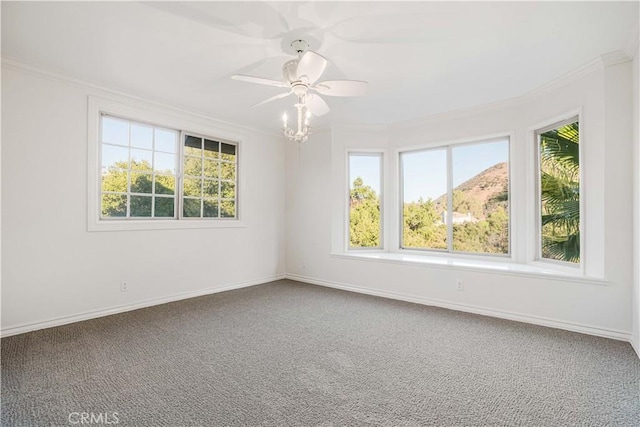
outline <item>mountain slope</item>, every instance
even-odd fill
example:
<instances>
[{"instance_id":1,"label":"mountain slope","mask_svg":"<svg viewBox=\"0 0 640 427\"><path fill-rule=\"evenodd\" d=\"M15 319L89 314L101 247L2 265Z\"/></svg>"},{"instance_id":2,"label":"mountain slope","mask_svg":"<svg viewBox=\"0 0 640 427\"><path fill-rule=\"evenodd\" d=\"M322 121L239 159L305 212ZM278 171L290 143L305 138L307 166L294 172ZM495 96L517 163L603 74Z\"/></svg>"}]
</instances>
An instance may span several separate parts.
<instances>
[{"instance_id":1,"label":"mountain slope","mask_svg":"<svg viewBox=\"0 0 640 427\"><path fill-rule=\"evenodd\" d=\"M483 171L454 188L454 192L458 191L462 193L464 198L473 201L484 208L494 199L506 190L508 186L508 164L505 162L501 162ZM446 210L446 193L435 200L436 209L439 213Z\"/></svg>"}]
</instances>

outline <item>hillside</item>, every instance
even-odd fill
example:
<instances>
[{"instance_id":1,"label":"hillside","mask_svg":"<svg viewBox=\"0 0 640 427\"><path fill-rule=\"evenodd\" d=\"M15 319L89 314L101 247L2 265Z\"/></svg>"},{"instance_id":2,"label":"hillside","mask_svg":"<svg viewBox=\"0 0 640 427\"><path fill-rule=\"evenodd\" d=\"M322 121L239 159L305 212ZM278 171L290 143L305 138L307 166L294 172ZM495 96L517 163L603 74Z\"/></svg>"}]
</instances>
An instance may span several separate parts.
<instances>
[{"instance_id":1,"label":"hillside","mask_svg":"<svg viewBox=\"0 0 640 427\"><path fill-rule=\"evenodd\" d=\"M488 202L504 191L508 183L508 164L505 162L501 162L485 170L454 188L454 192L459 191L463 193L466 199L475 201L484 208ZM442 195L435 200L436 210L440 213L446 209L446 195Z\"/></svg>"}]
</instances>

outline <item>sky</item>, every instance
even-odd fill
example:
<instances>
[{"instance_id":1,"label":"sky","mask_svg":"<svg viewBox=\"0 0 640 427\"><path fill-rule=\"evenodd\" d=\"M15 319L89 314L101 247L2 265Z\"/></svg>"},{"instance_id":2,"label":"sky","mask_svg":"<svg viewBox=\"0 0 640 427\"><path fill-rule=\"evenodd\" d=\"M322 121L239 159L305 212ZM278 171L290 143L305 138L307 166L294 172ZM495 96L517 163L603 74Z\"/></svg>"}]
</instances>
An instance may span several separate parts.
<instances>
[{"instance_id":1,"label":"sky","mask_svg":"<svg viewBox=\"0 0 640 427\"><path fill-rule=\"evenodd\" d=\"M380 172L381 158L378 154L368 155L355 155L351 154L349 158L349 174L350 176L349 181L351 185L357 177L362 177L364 184L369 186L378 194L380 194L380 183L381 179Z\"/></svg>"},{"instance_id":2,"label":"sky","mask_svg":"<svg viewBox=\"0 0 640 427\"><path fill-rule=\"evenodd\" d=\"M103 168L108 167L119 161L128 161L130 152L131 158L141 161L146 160L158 171L168 171L175 172L176 160L175 153L177 144L178 132L135 123L110 117L102 117L101 135L102 143L101 161ZM155 157L151 150L155 143L155 149L165 152L155 151Z\"/></svg>"},{"instance_id":3,"label":"sky","mask_svg":"<svg viewBox=\"0 0 640 427\"><path fill-rule=\"evenodd\" d=\"M424 200L435 199L447 192L446 148L423 151L403 153L401 158L404 175L403 179L404 189L404 202L417 201L421 196ZM492 166L499 163L508 161L509 153L508 139L499 140L472 144L465 144L452 147L453 173L453 184L454 188Z\"/></svg>"},{"instance_id":4,"label":"sky","mask_svg":"<svg viewBox=\"0 0 640 427\"><path fill-rule=\"evenodd\" d=\"M421 196L424 200L435 199L447 192L447 169L446 147L426 150L401 153L404 191L404 202L418 201ZM490 167L502 162L507 162L509 157L509 150L508 139L504 138L499 140L485 141L480 143L459 145L452 147L453 171L453 186L455 187ZM350 183L358 176L362 178L365 184L371 186L379 195L380 187L380 158L376 156L358 155L350 155L349 167Z\"/></svg>"}]
</instances>

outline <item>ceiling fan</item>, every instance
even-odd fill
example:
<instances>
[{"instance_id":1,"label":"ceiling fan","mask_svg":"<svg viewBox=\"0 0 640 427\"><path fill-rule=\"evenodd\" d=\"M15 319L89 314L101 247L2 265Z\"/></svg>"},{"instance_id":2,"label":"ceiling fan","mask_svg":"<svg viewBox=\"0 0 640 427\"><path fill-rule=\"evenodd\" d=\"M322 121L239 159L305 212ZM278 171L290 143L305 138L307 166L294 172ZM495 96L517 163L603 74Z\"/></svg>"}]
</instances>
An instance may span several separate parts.
<instances>
[{"instance_id":1,"label":"ceiling fan","mask_svg":"<svg viewBox=\"0 0 640 427\"><path fill-rule=\"evenodd\" d=\"M352 80L329 80L316 83L326 68L328 61L321 55L308 49L309 45L306 41L299 39L291 43L292 48L297 52L298 58L286 62L283 66L283 81L275 80L252 76L235 74L231 78L236 80L289 89L288 91L271 97L252 106L257 107L272 101L283 98L294 93L298 98L299 104L304 104L310 113L316 116L321 116L329 112L329 105L318 95L335 96L359 96L365 94L368 82Z\"/></svg>"}]
</instances>

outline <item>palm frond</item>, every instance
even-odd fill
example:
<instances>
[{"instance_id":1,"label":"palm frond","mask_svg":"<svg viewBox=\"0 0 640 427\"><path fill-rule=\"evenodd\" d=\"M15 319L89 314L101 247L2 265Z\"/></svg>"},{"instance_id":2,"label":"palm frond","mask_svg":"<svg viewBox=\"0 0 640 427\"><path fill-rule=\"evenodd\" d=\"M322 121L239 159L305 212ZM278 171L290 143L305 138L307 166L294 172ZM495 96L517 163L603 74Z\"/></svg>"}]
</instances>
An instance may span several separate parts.
<instances>
[{"instance_id":1,"label":"palm frond","mask_svg":"<svg viewBox=\"0 0 640 427\"><path fill-rule=\"evenodd\" d=\"M553 130L548 131L540 135L540 140L541 158L543 165L546 163L558 163L569 171L574 172L578 170L579 166L579 128L578 121Z\"/></svg>"},{"instance_id":2,"label":"palm frond","mask_svg":"<svg viewBox=\"0 0 640 427\"><path fill-rule=\"evenodd\" d=\"M560 238L544 238L542 244L543 256L554 259L559 260L573 262L580 262L580 232Z\"/></svg>"},{"instance_id":3,"label":"palm frond","mask_svg":"<svg viewBox=\"0 0 640 427\"><path fill-rule=\"evenodd\" d=\"M579 123L575 122L560 127L540 134L540 185L542 205L541 223L542 227L542 249L543 257L571 262L580 262L580 190Z\"/></svg>"}]
</instances>

